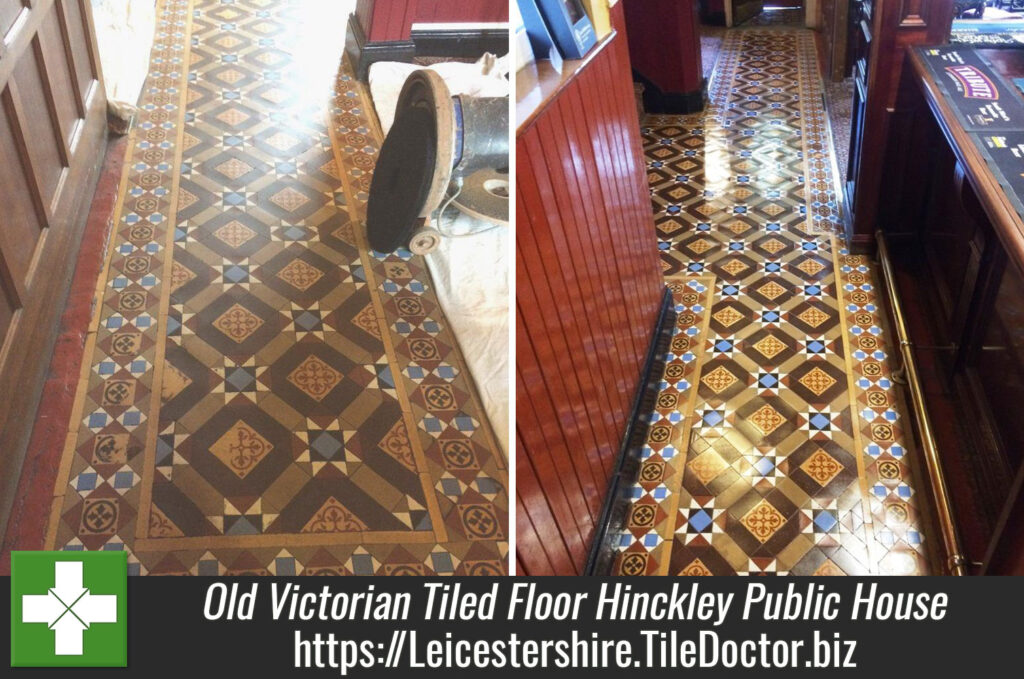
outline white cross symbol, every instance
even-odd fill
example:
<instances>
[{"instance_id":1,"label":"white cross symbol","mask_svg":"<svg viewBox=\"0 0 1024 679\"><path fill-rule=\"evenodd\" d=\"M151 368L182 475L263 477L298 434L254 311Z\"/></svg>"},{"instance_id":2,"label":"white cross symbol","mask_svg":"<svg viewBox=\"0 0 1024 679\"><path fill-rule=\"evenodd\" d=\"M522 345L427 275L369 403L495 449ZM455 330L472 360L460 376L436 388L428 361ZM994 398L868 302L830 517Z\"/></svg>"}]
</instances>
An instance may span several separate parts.
<instances>
[{"instance_id":1,"label":"white cross symbol","mask_svg":"<svg viewBox=\"0 0 1024 679\"><path fill-rule=\"evenodd\" d=\"M55 655L83 655L83 633L92 623L113 623L117 621L117 595L93 595L83 584L83 562L55 562L55 586L43 595L22 595L22 623L43 623L55 631Z\"/></svg>"}]
</instances>

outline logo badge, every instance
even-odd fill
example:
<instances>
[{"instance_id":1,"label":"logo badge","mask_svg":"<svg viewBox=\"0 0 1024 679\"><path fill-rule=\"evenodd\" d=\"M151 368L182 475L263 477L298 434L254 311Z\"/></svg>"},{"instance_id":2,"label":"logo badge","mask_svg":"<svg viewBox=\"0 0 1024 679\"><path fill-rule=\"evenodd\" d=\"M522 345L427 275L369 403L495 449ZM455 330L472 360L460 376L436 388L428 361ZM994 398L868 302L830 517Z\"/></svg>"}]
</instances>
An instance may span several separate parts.
<instances>
[{"instance_id":1,"label":"logo badge","mask_svg":"<svg viewBox=\"0 0 1024 679\"><path fill-rule=\"evenodd\" d=\"M127 667L127 553L122 551L98 552L12 552L11 605L11 667Z\"/></svg>"},{"instance_id":2,"label":"logo badge","mask_svg":"<svg viewBox=\"0 0 1024 679\"><path fill-rule=\"evenodd\" d=\"M981 71L970 65L958 65L945 67L951 76L958 82L965 98L974 99L981 99L994 101L999 99L999 93L994 82Z\"/></svg>"}]
</instances>

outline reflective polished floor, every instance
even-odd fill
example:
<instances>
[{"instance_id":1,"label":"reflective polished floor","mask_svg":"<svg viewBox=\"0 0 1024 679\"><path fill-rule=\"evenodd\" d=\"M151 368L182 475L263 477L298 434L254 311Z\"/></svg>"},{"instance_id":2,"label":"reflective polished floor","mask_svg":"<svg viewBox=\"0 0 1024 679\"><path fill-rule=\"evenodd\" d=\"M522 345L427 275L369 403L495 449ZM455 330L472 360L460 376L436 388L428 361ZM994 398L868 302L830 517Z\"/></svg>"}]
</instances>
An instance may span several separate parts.
<instances>
[{"instance_id":1,"label":"reflective polished floor","mask_svg":"<svg viewBox=\"0 0 1024 679\"><path fill-rule=\"evenodd\" d=\"M916 488L920 482L913 464L903 402L892 379L891 350L873 264L865 257L848 255L837 236L839 216L832 175L833 165L812 32L801 28L771 27L728 31L717 64L704 114L689 116L647 116L642 122L648 173L664 271L675 298L677 318L642 456L638 482L631 488L627 524L616 537L615 574L786 574L799 575L924 574L930 571Z\"/></svg>"},{"instance_id":2,"label":"reflective polished floor","mask_svg":"<svg viewBox=\"0 0 1024 679\"><path fill-rule=\"evenodd\" d=\"M97 304L54 498L45 547L68 550L125 549L134 574L499 574L507 571L507 464L494 440L421 260L404 251L388 255L369 251L362 228L370 177L381 140L366 91L341 61L345 17L331 0L165 0L159 6L159 26L138 122L132 134L108 261L97 285Z\"/></svg>"}]
</instances>

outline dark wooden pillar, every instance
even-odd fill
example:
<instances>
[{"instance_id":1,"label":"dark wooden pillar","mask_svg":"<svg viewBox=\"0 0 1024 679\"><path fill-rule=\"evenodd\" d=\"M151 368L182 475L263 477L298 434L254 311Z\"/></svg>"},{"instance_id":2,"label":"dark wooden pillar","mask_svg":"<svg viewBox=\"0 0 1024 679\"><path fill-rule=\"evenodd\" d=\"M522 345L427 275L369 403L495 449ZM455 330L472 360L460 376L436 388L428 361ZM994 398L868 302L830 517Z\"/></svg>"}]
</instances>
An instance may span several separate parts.
<instances>
[{"instance_id":1,"label":"dark wooden pillar","mask_svg":"<svg viewBox=\"0 0 1024 679\"><path fill-rule=\"evenodd\" d=\"M873 249L875 229L900 216L893 209L897 202L892 199L903 191L906 163L916 162L906 154L906 143L910 137L912 116L900 96L901 80L907 48L916 45L935 45L947 42L952 22L953 0L875 0L874 4L861 3L870 8L870 22L868 53L854 67L859 89L854 104L854 126L851 142L851 166L846 190L847 206L850 213L849 244L856 252Z\"/></svg>"}]
</instances>

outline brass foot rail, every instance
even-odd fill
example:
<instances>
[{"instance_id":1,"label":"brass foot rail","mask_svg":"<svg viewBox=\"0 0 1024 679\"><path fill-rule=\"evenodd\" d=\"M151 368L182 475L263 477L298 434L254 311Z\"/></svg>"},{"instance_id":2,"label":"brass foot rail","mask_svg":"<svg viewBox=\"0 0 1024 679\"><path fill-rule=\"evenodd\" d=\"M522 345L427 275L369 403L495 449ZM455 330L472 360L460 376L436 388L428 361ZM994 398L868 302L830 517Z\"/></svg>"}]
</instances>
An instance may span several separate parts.
<instances>
[{"instance_id":1,"label":"brass foot rail","mask_svg":"<svg viewBox=\"0 0 1024 679\"><path fill-rule=\"evenodd\" d=\"M939 522L947 555L947 567L951 575L966 575L966 560L963 551L958 530L954 518L954 511L941 463L930 419L925 406L924 395L913 350L914 346L909 337L902 308L896 293L896 284L885 234L879 230L876 235L878 257L881 267L883 284L886 291L901 352L901 364L900 372L910 392L913 414L923 448L931 486L936 502Z\"/></svg>"}]
</instances>

